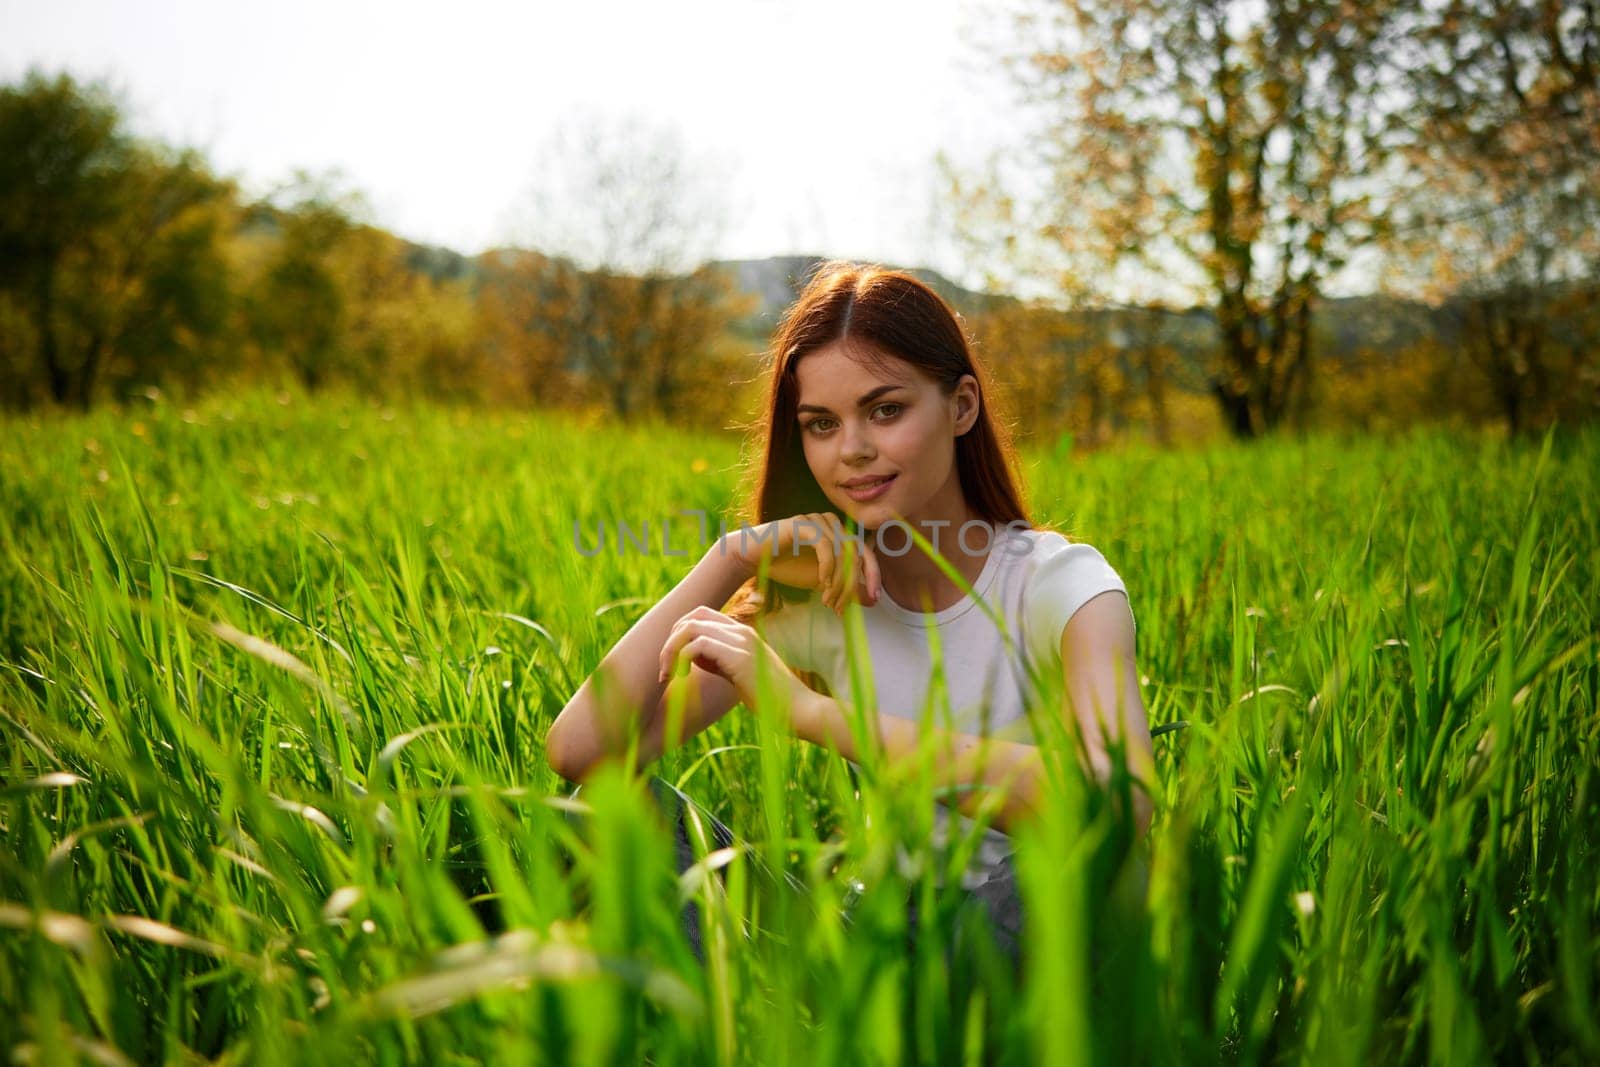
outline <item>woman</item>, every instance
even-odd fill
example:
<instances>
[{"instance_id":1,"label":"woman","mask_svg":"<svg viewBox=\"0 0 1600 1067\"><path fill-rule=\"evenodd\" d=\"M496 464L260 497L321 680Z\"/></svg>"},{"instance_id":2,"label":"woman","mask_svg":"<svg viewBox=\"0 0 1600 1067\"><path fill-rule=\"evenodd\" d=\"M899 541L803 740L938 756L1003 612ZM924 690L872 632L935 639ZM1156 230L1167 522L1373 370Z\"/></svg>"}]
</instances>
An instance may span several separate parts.
<instances>
[{"instance_id":1,"label":"woman","mask_svg":"<svg viewBox=\"0 0 1600 1067\"><path fill-rule=\"evenodd\" d=\"M570 700L547 733L547 757L560 775L579 782L599 763L628 751L631 728L639 731L640 766L718 720L737 703L756 707L759 676L773 683L794 735L859 761L849 707L865 709L887 762L909 759L917 751L937 643L953 717L934 729L935 776L964 821L986 804L993 818L961 882L983 907L1001 945L1014 953L1021 920L1008 834L1040 804L1045 772L1026 709L1041 680L1059 678L1061 718L1079 731L1093 774L1110 775L1109 745L1120 745L1136 778L1151 781L1151 740L1134 661L1134 623L1122 580L1095 549L1029 523L1012 474L1013 460L1002 423L993 415L986 378L954 313L934 292L909 274L832 262L816 272L775 333L752 523L719 539L686 577L628 631ZM871 692L852 685L845 612L859 612L870 656ZM678 813L680 860L694 862L682 818L693 802L657 778L655 794ZM1138 831L1149 825L1149 799L1133 791ZM912 530L961 578L959 583L909 535ZM681 730L668 737L668 707L682 707ZM949 815L936 810L936 840L949 838ZM763 567L773 583L764 596L755 583ZM725 827L709 820L722 845L731 839ZM641 724L626 721L639 708L652 709Z\"/></svg>"}]
</instances>

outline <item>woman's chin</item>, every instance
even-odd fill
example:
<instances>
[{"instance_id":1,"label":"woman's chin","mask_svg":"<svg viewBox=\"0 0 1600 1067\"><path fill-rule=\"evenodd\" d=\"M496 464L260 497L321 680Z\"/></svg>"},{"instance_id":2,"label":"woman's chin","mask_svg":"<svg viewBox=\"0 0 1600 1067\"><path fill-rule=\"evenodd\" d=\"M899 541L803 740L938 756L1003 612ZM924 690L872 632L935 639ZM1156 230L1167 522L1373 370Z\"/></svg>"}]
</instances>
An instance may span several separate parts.
<instances>
[{"instance_id":1,"label":"woman's chin","mask_svg":"<svg viewBox=\"0 0 1600 1067\"><path fill-rule=\"evenodd\" d=\"M849 515L865 532L875 533L882 526L897 519L897 514L891 509L872 502L865 504L854 504Z\"/></svg>"},{"instance_id":2,"label":"woman's chin","mask_svg":"<svg viewBox=\"0 0 1600 1067\"><path fill-rule=\"evenodd\" d=\"M858 502L848 498L836 502L841 513L864 531L875 532L880 526L895 520L898 516L896 511L884 502L878 500Z\"/></svg>"}]
</instances>

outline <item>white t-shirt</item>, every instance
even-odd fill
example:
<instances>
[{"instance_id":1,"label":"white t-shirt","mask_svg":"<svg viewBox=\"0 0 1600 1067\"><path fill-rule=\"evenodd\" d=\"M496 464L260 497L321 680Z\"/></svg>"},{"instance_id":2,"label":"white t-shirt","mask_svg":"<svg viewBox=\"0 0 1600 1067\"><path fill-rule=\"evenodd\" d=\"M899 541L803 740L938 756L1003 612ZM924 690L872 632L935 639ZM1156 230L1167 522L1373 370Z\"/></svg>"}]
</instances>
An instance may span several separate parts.
<instances>
[{"instance_id":1,"label":"white t-shirt","mask_svg":"<svg viewBox=\"0 0 1600 1067\"><path fill-rule=\"evenodd\" d=\"M1105 591L1127 592L1123 581L1098 550L1053 531L1013 528L1000 530L973 588L989 612L969 596L931 615L896 603L885 592L874 606L860 608L868 645L873 691L866 705L888 715L919 721L933 678L932 644L935 637L942 654L950 720L942 703L934 705L932 722L965 733L1033 744L1035 739L1024 709L1030 666L1039 676L1061 678L1060 641L1067 622L1085 602ZM813 594L807 601L786 604L757 620L764 638L792 669L818 673L841 704L853 699L844 623ZM1011 851L1011 838L990 826L962 879L968 887L979 886ZM961 836L971 832L971 819L940 804L934 813L934 842L950 841L950 816L957 817ZM1002 620L1012 639L1009 648L989 611ZM941 549L949 557L955 546L946 544Z\"/></svg>"}]
</instances>

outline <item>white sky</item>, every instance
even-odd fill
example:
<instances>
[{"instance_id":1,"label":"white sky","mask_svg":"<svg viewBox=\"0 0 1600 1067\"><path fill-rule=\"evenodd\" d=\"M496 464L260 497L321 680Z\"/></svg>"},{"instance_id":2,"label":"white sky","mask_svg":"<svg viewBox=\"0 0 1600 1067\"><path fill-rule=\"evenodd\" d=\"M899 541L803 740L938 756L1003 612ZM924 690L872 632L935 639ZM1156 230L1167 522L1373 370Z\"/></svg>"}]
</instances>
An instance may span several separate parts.
<instances>
[{"instance_id":1,"label":"white sky","mask_svg":"<svg viewBox=\"0 0 1600 1067\"><path fill-rule=\"evenodd\" d=\"M506 218L535 175L536 146L570 112L636 115L679 123L692 153L726 164L730 212L721 257L820 253L936 267L960 278L968 273L948 254L935 209L935 152L973 159L1006 139L1014 113L998 71L964 40L992 32L996 16L962 0L729 0L410 3L284 0L265 6L214 0L0 0L0 80L16 81L31 67L106 80L123 94L138 132L205 150L213 165L258 193L300 168L339 171L369 199L376 221L404 236L472 253L510 239Z\"/></svg>"}]
</instances>

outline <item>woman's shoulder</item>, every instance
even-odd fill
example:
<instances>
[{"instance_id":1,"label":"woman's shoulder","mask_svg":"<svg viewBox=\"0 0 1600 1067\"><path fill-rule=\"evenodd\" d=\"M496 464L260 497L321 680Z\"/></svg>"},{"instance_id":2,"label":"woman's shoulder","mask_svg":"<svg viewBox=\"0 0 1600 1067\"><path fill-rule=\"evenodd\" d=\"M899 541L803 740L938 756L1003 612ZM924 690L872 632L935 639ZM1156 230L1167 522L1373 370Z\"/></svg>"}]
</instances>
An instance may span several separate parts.
<instances>
[{"instance_id":1,"label":"woman's shoulder","mask_svg":"<svg viewBox=\"0 0 1600 1067\"><path fill-rule=\"evenodd\" d=\"M1014 529L1008 530L1009 540L1005 549L1022 560L1031 584L1044 576L1065 572L1092 571L1098 568L1112 568L1106 557L1096 546L1086 542L1075 540L1057 530L1045 528Z\"/></svg>"},{"instance_id":2,"label":"woman's shoulder","mask_svg":"<svg viewBox=\"0 0 1600 1067\"><path fill-rule=\"evenodd\" d=\"M1074 540L1056 530L1016 530L1021 539L1018 544L1027 546L1023 560L1024 574L1021 602L1023 627L1029 648L1036 656L1047 656L1058 647L1063 630L1077 610L1094 597L1109 591L1128 593L1123 579L1099 549L1090 543Z\"/></svg>"}]
</instances>

